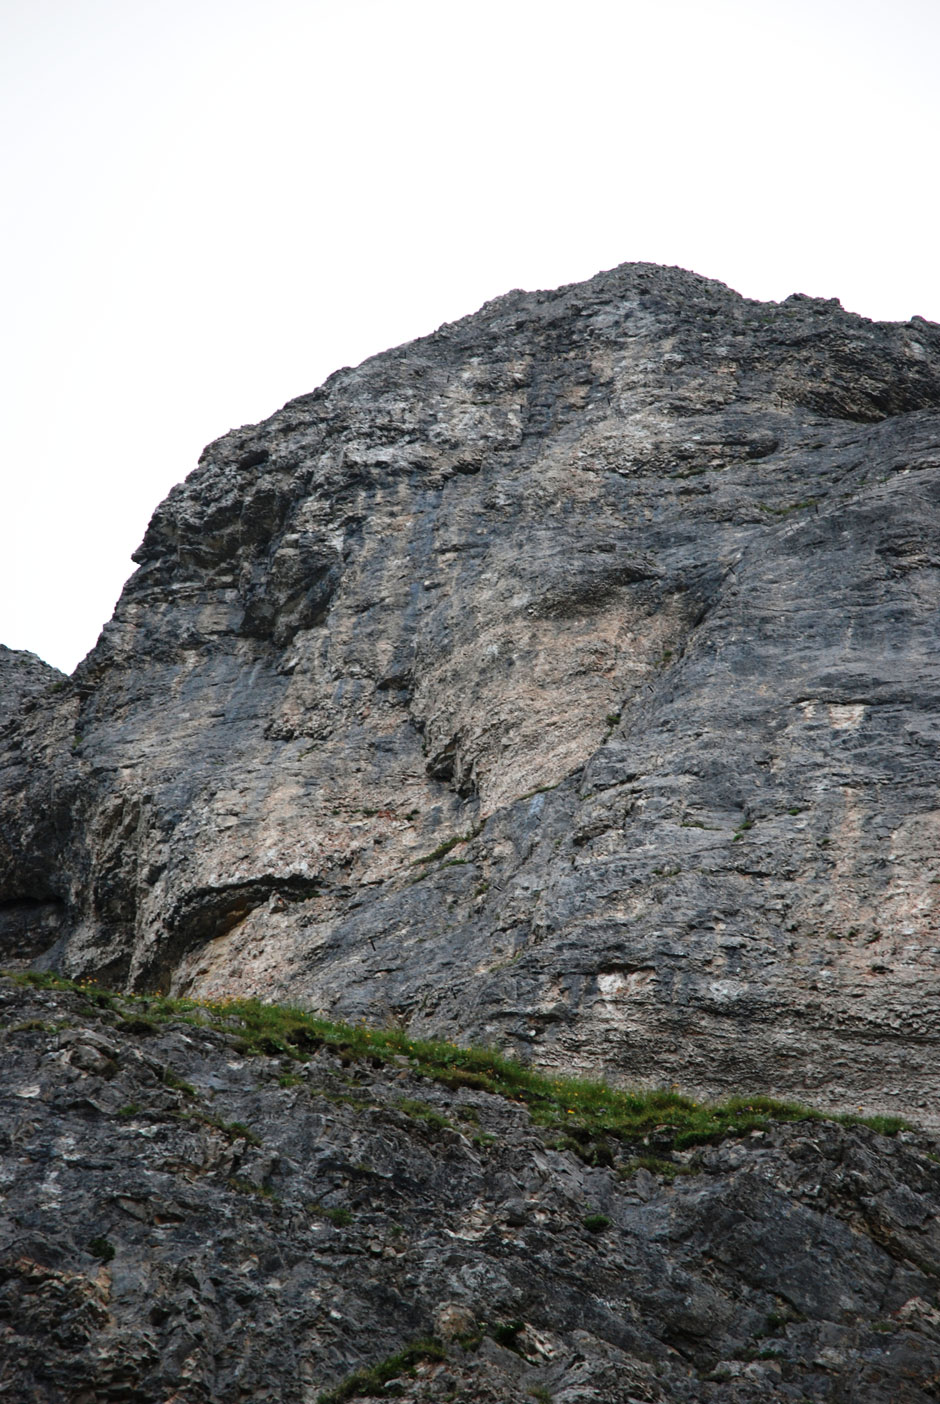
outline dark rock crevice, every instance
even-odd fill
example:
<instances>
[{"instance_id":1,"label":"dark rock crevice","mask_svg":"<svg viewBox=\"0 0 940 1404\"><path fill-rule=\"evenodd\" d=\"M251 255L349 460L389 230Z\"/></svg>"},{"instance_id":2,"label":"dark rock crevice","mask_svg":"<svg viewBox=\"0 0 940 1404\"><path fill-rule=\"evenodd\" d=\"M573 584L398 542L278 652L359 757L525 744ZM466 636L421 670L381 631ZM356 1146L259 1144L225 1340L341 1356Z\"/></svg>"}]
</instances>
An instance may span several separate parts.
<instances>
[{"instance_id":1,"label":"dark rock crevice","mask_svg":"<svg viewBox=\"0 0 940 1404\"><path fill-rule=\"evenodd\" d=\"M38 958L54 945L66 923L66 908L61 899L45 896L26 896L10 898L0 901L0 967L14 968L28 963Z\"/></svg>"}]
</instances>

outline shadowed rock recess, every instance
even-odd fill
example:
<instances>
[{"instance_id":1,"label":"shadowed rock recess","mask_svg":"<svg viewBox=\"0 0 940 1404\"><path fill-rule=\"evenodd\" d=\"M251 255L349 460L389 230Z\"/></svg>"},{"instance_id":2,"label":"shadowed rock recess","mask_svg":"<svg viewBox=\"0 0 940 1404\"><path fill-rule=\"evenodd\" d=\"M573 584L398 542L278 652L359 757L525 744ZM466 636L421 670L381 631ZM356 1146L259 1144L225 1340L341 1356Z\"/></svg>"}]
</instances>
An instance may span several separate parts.
<instances>
[{"instance_id":1,"label":"shadowed rock recess","mask_svg":"<svg viewBox=\"0 0 940 1404\"><path fill-rule=\"evenodd\" d=\"M940 799L940 327L922 320L880 325L804 295L765 305L685 271L632 263L557 292L512 292L431 336L336 373L318 390L215 442L155 513L112 621L70 679L28 654L0 649L0 968L52 970L129 991L283 1000L337 1019L399 1025L419 1035L492 1045L539 1066L709 1097L756 1092L940 1126ZM657 1384L645 1365L630 1386L550 1378L532 1386L564 1404L597 1399L930 1399L940 1389L915 1359L884 1383L819 1362L793 1386L743 1374L718 1383ZM709 1293L720 1253L695 1235L720 1233L689 1185L656 1190L689 1229L680 1254L652 1209L638 1207L616 1292L654 1297L691 1253ZM851 1212L838 1245L822 1248L792 1220L804 1255L884 1252L920 1276L907 1317L936 1324L936 1254L916 1260L860 1233ZM879 1266L866 1307L831 1301L831 1322L899 1310ZM858 1196L850 1131L809 1136ZM183 1383L174 1400L265 1398L261 1385ZM464 1217L492 1191L443 1157ZM887 1182L904 1159L896 1144L867 1131L865 1145ZM358 1350L319 1358L328 1378L379 1355L360 1334ZM360 1244L346 1268L373 1281L368 1331L387 1300ZM639 1336L594 1330L608 1350L653 1362ZM774 1140L774 1183L787 1183L792 1128ZM746 1157L720 1181L731 1205L754 1159ZM663 1264L634 1282L631 1253L654 1252ZM270 1397L316 1399L304 1376ZM785 1212L767 1199L748 1223ZM755 1247L748 1272L774 1272Z\"/></svg>"}]
</instances>

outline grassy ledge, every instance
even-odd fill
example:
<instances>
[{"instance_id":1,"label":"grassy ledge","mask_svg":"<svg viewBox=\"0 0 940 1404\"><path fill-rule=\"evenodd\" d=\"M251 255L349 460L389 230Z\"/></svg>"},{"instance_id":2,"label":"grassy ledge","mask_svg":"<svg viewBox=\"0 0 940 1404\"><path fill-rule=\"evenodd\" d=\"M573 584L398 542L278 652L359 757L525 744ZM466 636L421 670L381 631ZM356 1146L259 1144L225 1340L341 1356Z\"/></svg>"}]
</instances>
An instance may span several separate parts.
<instances>
[{"instance_id":1,"label":"grassy ledge","mask_svg":"<svg viewBox=\"0 0 940 1404\"><path fill-rule=\"evenodd\" d=\"M440 843L435 849L428 853L411 861L411 866L423 866L435 862L444 857L456 847L470 842L482 832L483 824L479 823L464 833L454 835Z\"/></svg>"},{"instance_id":2,"label":"grassy ledge","mask_svg":"<svg viewBox=\"0 0 940 1404\"><path fill-rule=\"evenodd\" d=\"M533 1121L560 1134L559 1146L604 1161L606 1137L641 1146L653 1134L657 1150L680 1149L766 1129L776 1122L827 1120L850 1126L860 1124L887 1136L912 1127L900 1117L824 1113L801 1105L762 1096L736 1097L717 1103L701 1103L672 1090L628 1091L598 1081L540 1073L491 1049L460 1046L443 1041L412 1038L404 1030L335 1023L299 1009L250 999L216 1003L154 995L134 995L105 991L87 983L79 984L42 971L5 976L19 985L77 993L98 1008L112 1011L130 1032L142 1016L149 1024L186 1022L216 1029L238 1039L240 1053L306 1060L324 1046L347 1060L368 1060L375 1065L407 1059L412 1072L455 1090L464 1087L497 1095L525 1105Z\"/></svg>"},{"instance_id":3,"label":"grassy ledge","mask_svg":"<svg viewBox=\"0 0 940 1404\"><path fill-rule=\"evenodd\" d=\"M319 1394L317 1404L341 1404L358 1397L384 1394L386 1385L392 1380L405 1375L413 1376L417 1365L423 1362L443 1361L447 1358L445 1349L436 1341L430 1339L412 1343L393 1356L371 1367L358 1370L333 1388Z\"/></svg>"}]
</instances>

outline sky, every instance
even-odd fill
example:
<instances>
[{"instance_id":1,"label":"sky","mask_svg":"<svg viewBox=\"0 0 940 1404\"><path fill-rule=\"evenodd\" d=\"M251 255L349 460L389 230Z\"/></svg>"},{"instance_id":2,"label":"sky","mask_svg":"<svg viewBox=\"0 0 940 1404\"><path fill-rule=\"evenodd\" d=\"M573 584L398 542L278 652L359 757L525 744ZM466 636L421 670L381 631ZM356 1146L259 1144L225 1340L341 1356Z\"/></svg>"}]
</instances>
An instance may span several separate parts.
<instances>
[{"instance_id":1,"label":"sky","mask_svg":"<svg viewBox=\"0 0 940 1404\"><path fill-rule=\"evenodd\" d=\"M93 645L134 565L130 559L159 500L194 467L204 445L235 426L260 420L337 370L464 315L511 288L553 288L631 259L685 266L762 300L809 292L876 319L940 318L938 137L940 133L940 3L935 0L474 0L0 0L0 267L3 281L0 356L4 435L0 488L0 643L30 650L68 673Z\"/></svg>"}]
</instances>

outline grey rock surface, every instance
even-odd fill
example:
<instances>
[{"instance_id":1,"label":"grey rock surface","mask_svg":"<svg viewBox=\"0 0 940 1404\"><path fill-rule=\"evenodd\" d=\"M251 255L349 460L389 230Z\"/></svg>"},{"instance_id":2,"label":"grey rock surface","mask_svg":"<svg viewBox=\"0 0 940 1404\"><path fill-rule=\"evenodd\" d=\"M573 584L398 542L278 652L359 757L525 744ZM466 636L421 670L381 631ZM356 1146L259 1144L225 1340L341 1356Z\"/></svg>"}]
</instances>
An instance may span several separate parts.
<instances>
[{"instance_id":1,"label":"grey rock surface","mask_svg":"<svg viewBox=\"0 0 940 1404\"><path fill-rule=\"evenodd\" d=\"M30 962L128 987L282 998L344 1018L403 1019L415 1030L497 1044L535 1062L708 1094L757 1090L938 1122L940 570L940 328L924 321L880 325L805 296L765 306L682 270L630 264L558 292L511 293L432 336L338 373L264 422L225 435L156 511L113 619L67 685L26 655L0 654L4 718L0 732L0 963Z\"/></svg>"},{"instance_id":2,"label":"grey rock surface","mask_svg":"<svg viewBox=\"0 0 940 1404\"><path fill-rule=\"evenodd\" d=\"M521 1106L488 1093L417 1079L411 1066L350 1060L323 1046L305 1062L246 1055L236 1032L189 1022L152 1022L145 1007L95 994L26 989L0 979L0 1398L49 1404L261 1402L307 1404L415 1340L436 1335L443 1354L361 1395L455 1404L663 1404L667 1402L929 1404L940 1391L940 1145L910 1132L890 1140L862 1127L805 1121L675 1154L675 1179L638 1166L628 1153L599 1168L554 1147Z\"/></svg>"}]
</instances>

